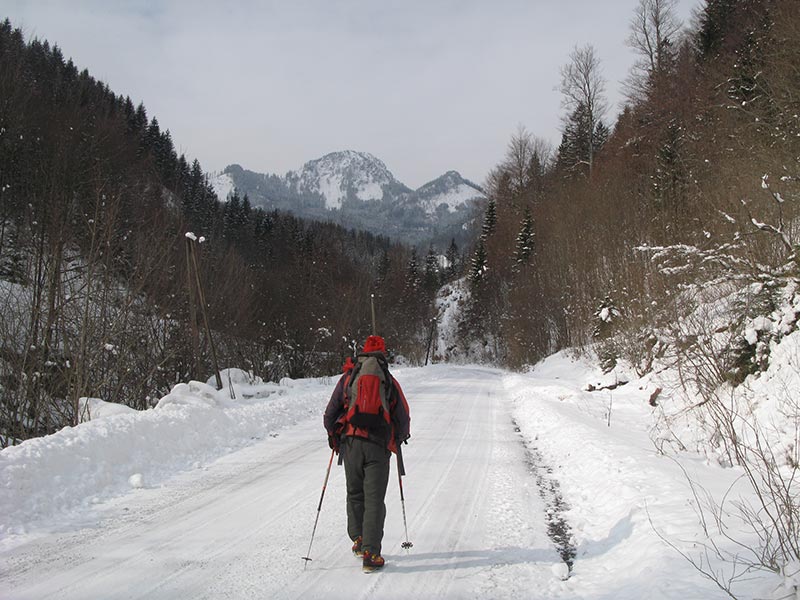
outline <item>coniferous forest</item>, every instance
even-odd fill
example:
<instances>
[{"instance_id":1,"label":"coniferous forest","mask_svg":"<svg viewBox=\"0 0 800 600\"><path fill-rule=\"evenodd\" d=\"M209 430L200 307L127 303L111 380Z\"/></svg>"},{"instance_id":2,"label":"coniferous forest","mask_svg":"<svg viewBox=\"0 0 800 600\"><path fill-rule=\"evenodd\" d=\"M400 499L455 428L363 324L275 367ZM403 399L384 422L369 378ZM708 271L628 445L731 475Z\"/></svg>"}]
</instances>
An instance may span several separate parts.
<instances>
[{"instance_id":1,"label":"coniferous forest","mask_svg":"<svg viewBox=\"0 0 800 600\"><path fill-rule=\"evenodd\" d=\"M383 329L401 352L407 339L405 315L421 316L428 303L405 295L405 270L411 251L382 238L324 223L303 222L287 214L251 209L247 198L235 197L223 204L216 198L198 161L177 154L170 134L145 107L119 95L65 58L59 47L37 39L26 42L23 32L6 20L0 27L0 335L0 424L11 439L23 440L78 421L78 399L89 396L144 409L178 382L194 378L207 379L213 370L210 340L217 348L219 365L247 368L270 380L333 373L370 330L370 293L375 294ZM187 245L193 243L212 337L206 336L197 298L192 303L193 271L187 268ZM187 241L187 231L208 241Z\"/></svg>"},{"instance_id":2,"label":"coniferous forest","mask_svg":"<svg viewBox=\"0 0 800 600\"><path fill-rule=\"evenodd\" d=\"M7 20L0 25L0 428L6 440L24 440L79 421L79 398L91 396L144 409L179 381L208 378L214 369L213 348L220 367L241 367L270 380L336 373L344 357L371 331L370 295L374 293L380 329L394 351L416 365L425 359L440 287L463 286L457 345L450 355L521 369L562 348L594 345L606 365L625 358L646 373L655 356L692 349L701 355L697 332L688 333L675 325L694 310L700 298L729 283L760 286L731 322L775 302L775 294L799 276L796 260L800 198L800 4L794 0L708 0L687 27L681 27L668 0L641 0L631 19L629 47L638 60L624 84L627 102L618 114L608 104L600 56L579 39L561 74L563 137L557 148L521 127L487 179L488 200L469 248L410 248L375 235L252 208L246 196L219 202L198 160L178 154L167 125L72 62L54 42L31 39ZM742 357L754 353L748 345L719 359L718 379L741 377ZM198 278L205 302L196 297ZM194 272L188 247L198 259ZM447 255L446 269L435 257Z\"/></svg>"}]
</instances>

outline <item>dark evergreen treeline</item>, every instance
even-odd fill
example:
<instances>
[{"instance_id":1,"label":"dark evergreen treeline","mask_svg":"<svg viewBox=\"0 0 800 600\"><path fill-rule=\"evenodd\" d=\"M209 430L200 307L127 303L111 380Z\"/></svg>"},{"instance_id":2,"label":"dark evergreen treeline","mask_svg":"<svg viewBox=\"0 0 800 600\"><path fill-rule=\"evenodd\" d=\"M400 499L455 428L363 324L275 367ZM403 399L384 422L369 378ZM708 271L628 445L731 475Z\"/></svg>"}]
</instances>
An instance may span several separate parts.
<instances>
[{"instance_id":1,"label":"dark evergreen treeline","mask_svg":"<svg viewBox=\"0 0 800 600\"><path fill-rule=\"evenodd\" d=\"M638 60L625 86L629 101L611 129L603 123L607 114L600 61L591 46L577 47L561 72L565 111L562 143L555 150L523 129L511 139L506 157L489 178L491 200L473 256L469 279L472 298L460 327L464 346L482 344L490 358L514 367L529 364L554 351L615 335L615 347L606 349L609 362L622 355L645 369L659 348L657 330L667 328L695 306L683 292L689 284L722 281L773 283L778 276L797 278L798 210L800 202L800 4L794 0L708 0L687 32L681 32L671 0L641 0L631 21L630 45Z\"/></svg>"},{"instance_id":2,"label":"dark evergreen treeline","mask_svg":"<svg viewBox=\"0 0 800 600\"><path fill-rule=\"evenodd\" d=\"M191 336L185 231L207 238L199 247L199 269L221 365L248 368L264 378L297 377L336 372L354 339L359 342L371 331L369 293L375 292L380 329L393 349L415 356L421 354L416 342L424 336L432 290L426 293L409 273L410 250L382 238L329 224L304 222L287 214L252 209L246 197L219 203L198 162L177 154L169 131L128 98L120 96L66 59L58 47L36 39L29 41L7 20L0 25L0 440L4 446L78 421L82 397L95 397L143 408L168 391L175 382L212 375L208 339L195 350Z\"/></svg>"}]
</instances>

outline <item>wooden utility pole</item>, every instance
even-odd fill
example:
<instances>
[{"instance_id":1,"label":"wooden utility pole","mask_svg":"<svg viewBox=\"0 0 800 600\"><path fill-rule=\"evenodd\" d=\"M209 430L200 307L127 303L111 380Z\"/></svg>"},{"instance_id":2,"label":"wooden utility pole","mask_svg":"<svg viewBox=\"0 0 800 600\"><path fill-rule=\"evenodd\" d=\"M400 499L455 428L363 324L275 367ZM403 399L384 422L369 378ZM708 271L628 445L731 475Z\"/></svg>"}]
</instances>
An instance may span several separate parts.
<instances>
[{"instance_id":1,"label":"wooden utility pole","mask_svg":"<svg viewBox=\"0 0 800 600\"><path fill-rule=\"evenodd\" d=\"M376 321L376 316L374 302L374 294L371 294L371 304L372 326L372 333L373 335L377 335Z\"/></svg>"},{"instance_id":2,"label":"wooden utility pole","mask_svg":"<svg viewBox=\"0 0 800 600\"><path fill-rule=\"evenodd\" d=\"M200 277L196 252L194 235L189 236L187 233L187 261L190 262L194 277L195 288L199 301L200 309L203 319L204 327L211 352L217 387L218 391L222 389L223 385L219 367L215 345L212 337L207 314L207 306L201 282ZM189 290L193 288L190 281ZM190 297L194 293L190 291Z\"/></svg>"},{"instance_id":3,"label":"wooden utility pole","mask_svg":"<svg viewBox=\"0 0 800 600\"><path fill-rule=\"evenodd\" d=\"M199 332L197 324L196 299L196 289L193 276L193 269L191 257L193 240L189 237L185 237L186 245L187 287L189 298L189 314L191 334L191 370L190 377L197 378L199 347Z\"/></svg>"}]
</instances>

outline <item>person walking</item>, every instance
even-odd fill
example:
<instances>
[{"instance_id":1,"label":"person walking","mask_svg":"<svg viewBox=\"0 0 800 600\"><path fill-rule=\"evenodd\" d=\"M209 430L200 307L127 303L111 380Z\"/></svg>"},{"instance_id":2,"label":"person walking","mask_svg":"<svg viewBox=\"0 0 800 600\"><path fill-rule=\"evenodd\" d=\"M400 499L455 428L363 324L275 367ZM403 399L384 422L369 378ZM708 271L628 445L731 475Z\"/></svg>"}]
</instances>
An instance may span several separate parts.
<instances>
[{"instance_id":1,"label":"person walking","mask_svg":"<svg viewBox=\"0 0 800 600\"><path fill-rule=\"evenodd\" d=\"M385 498L389 477L391 453L399 453L399 445L406 442L410 436L410 419L408 403L398 383L389 372L384 338L373 335L367 338L353 368L342 375L336 385L325 411L324 420L330 447L340 453L340 463L344 462L347 492L347 532L353 543L352 550L355 555L362 558L362 568L366 573L382 568L385 563L381 550L386 512Z\"/></svg>"}]
</instances>

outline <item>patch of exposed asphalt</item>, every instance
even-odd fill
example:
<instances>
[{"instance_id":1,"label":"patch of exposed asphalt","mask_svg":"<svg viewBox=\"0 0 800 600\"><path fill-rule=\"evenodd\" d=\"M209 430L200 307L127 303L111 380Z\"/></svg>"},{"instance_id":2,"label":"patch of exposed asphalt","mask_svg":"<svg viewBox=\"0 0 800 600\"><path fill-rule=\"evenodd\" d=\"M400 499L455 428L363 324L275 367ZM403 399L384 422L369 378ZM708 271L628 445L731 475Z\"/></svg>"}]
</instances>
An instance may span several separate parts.
<instances>
[{"instance_id":1,"label":"patch of exposed asphalt","mask_svg":"<svg viewBox=\"0 0 800 600\"><path fill-rule=\"evenodd\" d=\"M515 420L511 420L515 430L520 436L520 440L525 450L527 466L535 478L538 487L539 493L545 504L547 532L557 551L571 573L576 555L576 549L572 541L571 528L565 517L565 513L569 508L562 495L559 482L553 475L553 469L545 460L539 449L522 438L521 431Z\"/></svg>"}]
</instances>

